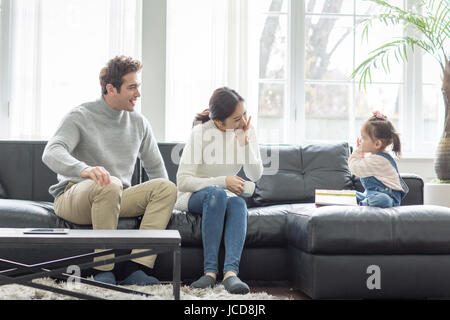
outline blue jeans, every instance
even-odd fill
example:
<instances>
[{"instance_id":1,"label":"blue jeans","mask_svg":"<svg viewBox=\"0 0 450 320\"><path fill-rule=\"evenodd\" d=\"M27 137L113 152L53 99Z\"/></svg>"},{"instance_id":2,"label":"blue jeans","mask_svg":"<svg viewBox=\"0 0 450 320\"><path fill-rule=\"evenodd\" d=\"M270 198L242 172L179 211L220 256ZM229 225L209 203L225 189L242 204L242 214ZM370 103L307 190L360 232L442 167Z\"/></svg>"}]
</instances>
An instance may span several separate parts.
<instances>
[{"instance_id":1,"label":"blue jeans","mask_svg":"<svg viewBox=\"0 0 450 320\"><path fill-rule=\"evenodd\" d=\"M367 206L385 208L389 208L394 206L394 199L387 194L382 192L376 191L366 191L366 193L363 193L357 192L357 197L358 203L363 206Z\"/></svg>"},{"instance_id":2,"label":"blue jeans","mask_svg":"<svg viewBox=\"0 0 450 320\"><path fill-rule=\"evenodd\" d=\"M218 274L218 261L219 251L223 233L225 232L224 242L225 246L225 251L224 274L231 271L237 274L239 273L239 266L247 231L247 207L245 201L239 197L228 197L224 189L217 187L209 187L193 194L189 200L188 207L190 214L202 214L202 235L204 254L204 272Z\"/></svg>"}]
</instances>

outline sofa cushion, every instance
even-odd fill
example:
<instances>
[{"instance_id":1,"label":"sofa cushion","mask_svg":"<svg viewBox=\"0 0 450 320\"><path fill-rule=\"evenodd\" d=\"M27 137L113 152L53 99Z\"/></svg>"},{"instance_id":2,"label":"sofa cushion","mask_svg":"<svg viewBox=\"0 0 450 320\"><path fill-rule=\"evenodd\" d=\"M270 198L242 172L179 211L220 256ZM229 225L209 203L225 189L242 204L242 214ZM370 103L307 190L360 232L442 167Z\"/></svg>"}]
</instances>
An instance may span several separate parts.
<instances>
[{"instance_id":1,"label":"sofa cushion","mask_svg":"<svg viewBox=\"0 0 450 320\"><path fill-rule=\"evenodd\" d=\"M311 254L440 254L450 254L450 208L435 206L404 206L386 209L371 207L357 207L329 206L318 208L310 208L310 210L292 210L298 213L290 213L287 218L287 235L289 243L293 246Z\"/></svg>"},{"instance_id":2,"label":"sofa cushion","mask_svg":"<svg viewBox=\"0 0 450 320\"><path fill-rule=\"evenodd\" d=\"M245 247L284 247L287 245L286 232L286 216L288 212L292 207L289 205L277 205L277 206L253 208L248 209L248 223ZM172 218L168 225L167 229L179 231L182 239L182 247L202 247L202 220L201 215L196 215L189 213L178 211L174 211Z\"/></svg>"},{"instance_id":3,"label":"sofa cushion","mask_svg":"<svg viewBox=\"0 0 450 320\"><path fill-rule=\"evenodd\" d=\"M263 177L257 182L255 193L253 200L256 205L264 206L282 203L314 202L315 193L315 189L352 189L353 185L352 176L348 167L348 159L350 155L349 145L346 143L334 144L311 145L306 147L286 146L273 146L261 148L262 158L268 160L264 162L265 170Z\"/></svg>"},{"instance_id":4,"label":"sofa cushion","mask_svg":"<svg viewBox=\"0 0 450 320\"><path fill-rule=\"evenodd\" d=\"M6 199L7 197L6 191L5 190L0 181L0 199Z\"/></svg>"},{"instance_id":5,"label":"sofa cushion","mask_svg":"<svg viewBox=\"0 0 450 320\"><path fill-rule=\"evenodd\" d=\"M54 212L53 203L18 200L2 200L0 202L0 219L2 228L58 228L81 229L92 229L92 225L78 225L67 221L58 217ZM286 216L288 212L293 207L288 205L279 205L270 207L258 208L249 209L248 218L248 225L246 247L283 247L287 245L286 234ZM179 230L182 237L182 245L187 246L202 247L201 216L183 212L175 211L172 216L167 229L172 230ZM141 221L141 217L137 218L123 218L119 219L118 229L138 229Z\"/></svg>"},{"instance_id":6,"label":"sofa cushion","mask_svg":"<svg viewBox=\"0 0 450 320\"><path fill-rule=\"evenodd\" d=\"M58 217L53 212L53 204L46 202L39 202L20 200L4 200L0 200L0 219L2 228L29 228L27 227L36 228L50 228L58 226Z\"/></svg>"},{"instance_id":7,"label":"sofa cushion","mask_svg":"<svg viewBox=\"0 0 450 320\"><path fill-rule=\"evenodd\" d=\"M1 228L57 228L80 229L92 229L92 225L77 225L60 218L54 213L53 203L47 202L42 202L19 200L10 200L0 199L0 214ZM140 218L127 218L123 219L119 219L118 229L137 229L140 225Z\"/></svg>"},{"instance_id":8,"label":"sofa cushion","mask_svg":"<svg viewBox=\"0 0 450 320\"><path fill-rule=\"evenodd\" d=\"M45 201L51 202L55 199L48 192L50 186L57 183L57 175L48 168L42 161L42 155L47 143L42 141L0 141L0 171L0 180L8 192L8 198L22 200ZM140 181L140 161L137 161L135 170L133 174L132 181L133 186Z\"/></svg>"}]
</instances>

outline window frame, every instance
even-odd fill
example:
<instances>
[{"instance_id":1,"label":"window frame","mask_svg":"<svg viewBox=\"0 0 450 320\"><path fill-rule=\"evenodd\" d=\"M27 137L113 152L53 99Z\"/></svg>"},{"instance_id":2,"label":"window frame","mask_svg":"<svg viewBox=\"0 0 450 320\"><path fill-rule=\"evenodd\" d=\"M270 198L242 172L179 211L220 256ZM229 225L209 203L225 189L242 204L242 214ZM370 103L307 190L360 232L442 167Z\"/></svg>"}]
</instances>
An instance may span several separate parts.
<instances>
[{"instance_id":1,"label":"window frame","mask_svg":"<svg viewBox=\"0 0 450 320\"><path fill-rule=\"evenodd\" d=\"M9 59L11 47L10 44L10 20L11 0L1 0L0 27L0 43L2 44L0 52L0 66L2 71L0 75L0 83L2 83L0 90L0 140L3 137L8 137L9 129L9 97L10 75Z\"/></svg>"},{"instance_id":2,"label":"window frame","mask_svg":"<svg viewBox=\"0 0 450 320\"><path fill-rule=\"evenodd\" d=\"M297 1L289 0L288 11L288 54L289 58L287 67L288 73L288 96L286 100L289 118L289 131L287 143L294 144L313 144L331 142L326 140L306 140L305 88L306 84L317 83L325 84L334 83L344 83L352 85L352 103L349 107L349 143L353 144L356 140L355 131L355 106L356 93L359 89L359 80L345 81L307 80L305 76L306 40L305 19L312 14L306 13L306 0ZM402 134L403 145L409 146L409 149L404 149L403 154L404 158L433 158L437 142L428 142L424 140L423 94L422 67L422 56L417 50L403 67L402 94L399 111L400 123L398 129ZM322 14L318 13L313 15L341 17L353 17L355 26L356 19L365 16L354 13L352 14ZM358 40L353 30L353 57L355 58L355 49ZM405 8L410 8L415 0L403 0ZM378 82L374 84L383 84L383 82ZM357 0L353 0L355 6ZM359 63L354 59L354 63Z\"/></svg>"},{"instance_id":3,"label":"window frame","mask_svg":"<svg viewBox=\"0 0 450 320\"><path fill-rule=\"evenodd\" d=\"M290 94L291 90L290 86L291 82L291 73L290 68L291 54L290 45L291 47L290 31L291 17L289 13L289 6L292 1L288 0L287 11L267 11L259 13L267 18L270 17L286 18L286 28L287 32L286 39L285 73L285 77L280 79L272 78L261 78L259 67L259 61L260 57L258 57L258 65L255 69L258 75L256 79L256 84L253 86L257 87L256 93L253 100L256 101L256 107L253 112L258 115L259 105L260 89L261 85L282 85L284 88L284 95L283 114L285 115L281 120L282 126L280 134L284 137L283 141L280 143L285 143L294 144L291 133L296 128L292 122L293 117L291 113L294 111L290 108L291 102ZM276 128L269 128L269 131L276 132ZM270 119L272 116L265 116L266 119ZM267 143L267 141L259 141L263 143ZM254 123L260 121L255 119ZM257 54L260 54L259 49ZM260 118L259 114L257 118Z\"/></svg>"}]
</instances>

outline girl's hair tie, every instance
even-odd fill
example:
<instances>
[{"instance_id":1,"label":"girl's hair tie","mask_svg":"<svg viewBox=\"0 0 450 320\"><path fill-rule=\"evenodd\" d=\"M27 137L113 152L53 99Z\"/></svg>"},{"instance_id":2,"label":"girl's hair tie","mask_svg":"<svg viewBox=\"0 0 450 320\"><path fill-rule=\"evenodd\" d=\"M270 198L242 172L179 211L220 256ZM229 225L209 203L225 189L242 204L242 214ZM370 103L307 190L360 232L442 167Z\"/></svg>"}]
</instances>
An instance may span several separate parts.
<instances>
[{"instance_id":1,"label":"girl's hair tie","mask_svg":"<svg viewBox=\"0 0 450 320\"><path fill-rule=\"evenodd\" d=\"M386 120L387 118L386 114L385 116L381 111L374 111L373 114L374 117L381 120Z\"/></svg>"}]
</instances>

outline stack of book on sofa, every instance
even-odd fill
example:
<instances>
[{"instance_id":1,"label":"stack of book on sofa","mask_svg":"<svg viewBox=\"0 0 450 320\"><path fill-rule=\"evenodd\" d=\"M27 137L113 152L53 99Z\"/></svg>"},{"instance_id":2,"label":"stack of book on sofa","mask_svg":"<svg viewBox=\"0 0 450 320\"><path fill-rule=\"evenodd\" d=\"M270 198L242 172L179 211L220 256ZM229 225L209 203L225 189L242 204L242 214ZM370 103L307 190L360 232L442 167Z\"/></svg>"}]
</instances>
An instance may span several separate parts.
<instances>
[{"instance_id":1,"label":"stack of book on sofa","mask_svg":"<svg viewBox=\"0 0 450 320\"><path fill-rule=\"evenodd\" d=\"M323 190L317 189L315 192L315 202L316 206L320 207L321 206L334 205L353 206L357 206L356 190Z\"/></svg>"}]
</instances>

